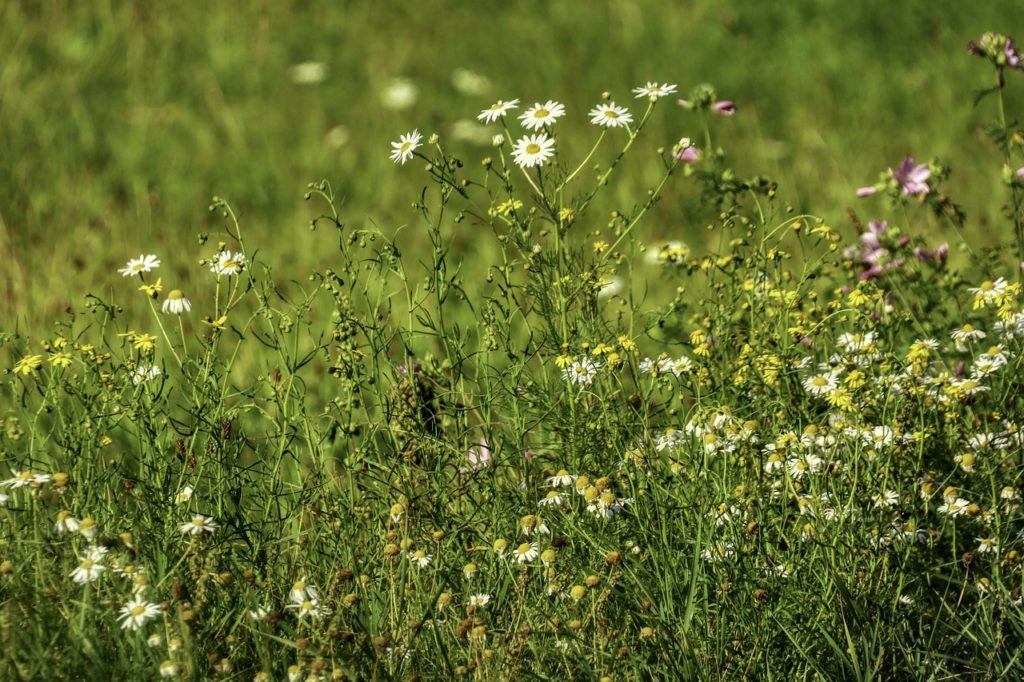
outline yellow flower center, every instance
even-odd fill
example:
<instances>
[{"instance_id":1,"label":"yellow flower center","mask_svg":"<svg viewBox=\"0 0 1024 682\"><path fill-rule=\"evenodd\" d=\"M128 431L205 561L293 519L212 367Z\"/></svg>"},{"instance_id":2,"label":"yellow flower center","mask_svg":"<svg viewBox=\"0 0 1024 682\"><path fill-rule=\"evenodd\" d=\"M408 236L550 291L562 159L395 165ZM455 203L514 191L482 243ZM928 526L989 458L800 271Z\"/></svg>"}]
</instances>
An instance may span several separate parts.
<instances>
[{"instance_id":1,"label":"yellow flower center","mask_svg":"<svg viewBox=\"0 0 1024 682\"><path fill-rule=\"evenodd\" d=\"M548 117L550 114L549 110L542 108L534 112L534 117L538 119L542 119Z\"/></svg>"},{"instance_id":2,"label":"yellow flower center","mask_svg":"<svg viewBox=\"0 0 1024 682\"><path fill-rule=\"evenodd\" d=\"M604 113L605 117L613 119L618 119L619 115L616 111L612 110L606 110Z\"/></svg>"},{"instance_id":3,"label":"yellow flower center","mask_svg":"<svg viewBox=\"0 0 1024 682\"><path fill-rule=\"evenodd\" d=\"M146 609L145 605L137 605L131 608L130 612L132 616L140 616L145 613Z\"/></svg>"},{"instance_id":4,"label":"yellow flower center","mask_svg":"<svg viewBox=\"0 0 1024 682\"><path fill-rule=\"evenodd\" d=\"M540 145L535 143L531 143L526 146L526 153L531 155L539 153L541 149Z\"/></svg>"},{"instance_id":5,"label":"yellow flower center","mask_svg":"<svg viewBox=\"0 0 1024 682\"><path fill-rule=\"evenodd\" d=\"M401 146L400 151L403 153L407 153L410 149L412 145L412 143L408 141Z\"/></svg>"}]
</instances>

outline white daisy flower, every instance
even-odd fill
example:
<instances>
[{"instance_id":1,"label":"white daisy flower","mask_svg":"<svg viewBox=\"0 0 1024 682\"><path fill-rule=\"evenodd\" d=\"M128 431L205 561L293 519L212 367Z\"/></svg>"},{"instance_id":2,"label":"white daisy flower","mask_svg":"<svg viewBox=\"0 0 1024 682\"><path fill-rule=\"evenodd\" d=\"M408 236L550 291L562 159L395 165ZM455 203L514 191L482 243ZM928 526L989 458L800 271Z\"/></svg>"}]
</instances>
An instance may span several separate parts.
<instances>
[{"instance_id":1,"label":"white daisy flower","mask_svg":"<svg viewBox=\"0 0 1024 682\"><path fill-rule=\"evenodd\" d=\"M162 311L165 313L180 315L191 310L191 301L178 289L174 289L169 292L162 306Z\"/></svg>"},{"instance_id":2,"label":"white daisy flower","mask_svg":"<svg viewBox=\"0 0 1024 682\"><path fill-rule=\"evenodd\" d=\"M80 556L80 564L69 574L76 584L85 584L93 582L99 579L106 568L97 558L92 558L87 553Z\"/></svg>"},{"instance_id":3,"label":"white daisy flower","mask_svg":"<svg viewBox=\"0 0 1024 682\"><path fill-rule=\"evenodd\" d=\"M976 378L967 378L967 379L951 381L951 388L962 396L969 396L988 391L989 387L982 385Z\"/></svg>"},{"instance_id":4,"label":"white daisy flower","mask_svg":"<svg viewBox=\"0 0 1024 682\"><path fill-rule=\"evenodd\" d=\"M209 270L218 276L230 276L239 274L245 267L246 262L245 255L240 252L233 253L229 251L225 251L218 254L215 261Z\"/></svg>"},{"instance_id":5,"label":"white daisy flower","mask_svg":"<svg viewBox=\"0 0 1024 682\"><path fill-rule=\"evenodd\" d=\"M410 553L408 559L414 564L421 568L427 567L430 563L432 559L432 555L423 550L417 550Z\"/></svg>"},{"instance_id":6,"label":"white daisy flower","mask_svg":"<svg viewBox=\"0 0 1024 682\"><path fill-rule=\"evenodd\" d=\"M601 365L590 358L585 357L574 362L563 370L563 375L566 380L579 385L588 385L593 382L594 378L600 369Z\"/></svg>"},{"instance_id":7,"label":"white daisy flower","mask_svg":"<svg viewBox=\"0 0 1024 682\"><path fill-rule=\"evenodd\" d=\"M88 545L83 550L81 558L91 559L95 561L102 561L109 551L107 547L94 545Z\"/></svg>"},{"instance_id":8,"label":"white daisy flower","mask_svg":"<svg viewBox=\"0 0 1024 682\"><path fill-rule=\"evenodd\" d=\"M817 396L826 396L835 390L838 386L838 372L826 372L806 378L803 383L804 388L809 394Z\"/></svg>"},{"instance_id":9,"label":"white daisy flower","mask_svg":"<svg viewBox=\"0 0 1024 682\"><path fill-rule=\"evenodd\" d=\"M771 452L768 457L767 457L763 466L763 471L767 474L771 474L782 470L784 463L782 456L776 452Z\"/></svg>"},{"instance_id":10,"label":"white daisy flower","mask_svg":"<svg viewBox=\"0 0 1024 682\"><path fill-rule=\"evenodd\" d=\"M653 82L647 82L645 86L635 87L633 91L637 98L650 98L657 99L669 95L676 91L677 86L673 84L660 84Z\"/></svg>"},{"instance_id":11,"label":"white daisy flower","mask_svg":"<svg viewBox=\"0 0 1024 682\"><path fill-rule=\"evenodd\" d=\"M691 371L693 367L693 363L687 356L681 356L669 362L668 369L674 376L678 377Z\"/></svg>"},{"instance_id":12,"label":"white daisy flower","mask_svg":"<svg viewBox=\"0 0 1024 682\"><path fill-rule=\"evenodd\" d=\"M160 606L140 599L132 599L121 608L118 620L122 621L121 628L135 631L144 626L146 622L158 616L161 612Z\"/></svg>"},{"instance_id":13,"label":"white daisy flower","mask_svg":"<svg viewBox=\"0 0 1024 682\"><path fill-rule=\"evenodd\" d=\"M175 497L175 504L182 504L187 502L191 499L195 489L191 486L185 486Z\"/></svg>"},{"instance_id":14,"label":"white daisy flower","mask_svg":"<svg viewBox=\"0 0 1024 682\"><path fill-rule=\"evenodd\" d=\"M862 334L858 333L845 333L840 336L837 341L840 348L849 353L868 352L874 350L875 338L874 332L867 332Z\"/></svg>"},{"instance_id":15,"label":"white daisy flower","mask_svg":"<svg viewBox=\"0 0 1024 682\"><path fill-rule=\"evenodd\" d=\"M513 553L517 562L521 564L535 560L539 554L539 549L536 542L529 543L523 543L519 545Z\"/></svg>"},{"instance_id":16,"label":"white daisy flower","mask_svg":"<svg viewBox=\"0 0 1024 682\"><path fill-rule=\"evenodd\" d=\"M881 494L872 495L872 501L875 508L882 508L894 506L899 503L899 494L895 491L887 490Z\"/></svg>"},{"instance_id":17,"label":"white daisy flower","mask_svg":"<svg viewBox=\"0 0 1024 682\"><path fill-rule=\"evenodd\" d=\"M538 501L538 506L543 507L557 507L561 506L565 503L565 499L559 491L555 490L551 490L546 494L544 498Z\"/></svg>"},{"instance_id":18,"label":"white daisy flower","mask_svg":"<svg viewBox=\"0 0 1024 682\"><path fill-rule=\"evenodd\" d=\"M974 287L967 289L977 297L989 301L995 300L1005 295L1008 287L1008 282L1001 277L994 281L988 280L981 283L979 287Z\"/></svg>"},{"instance_id":19,"label":"white daisy flower","mask_svg":"<svg viewBox=\"0 0 1024 682\"><path fill-rule=\"evenodd\" d=\"M218 526L214 521L212 517L197 514L188 522L181 524L179 528L181 533L185 535L200 535L206 533L212 534Z\"/></svg>"},{"instance_id":20,"label":"white daisy flower","mask_svg":"<svg viewBox=\"0 0 1024 682\"><path fill-rule=\"evenodd\" d=\"M937 512L955 517L962 516L970 505L969 501L959 497L948 501L938 507Z\"/></svg>"},{"instance_id":21,"label":"white daisy flower","mask_svg":"<svg viewBox=\"0 0 1024 682\"><path fill-rule=\"evenodd\" d=\"M80 521L72 515L71 511L63 510L58 513L54 527L54 532L59 534L68 533L74 533L79 529Z\"/></svg>"},{"instance_id":22,"label":"white daisy flower","mask_svg":"<svg viewBox=\"0 0 1024 682\"><path fill-rule=\"evenodd\" d=\"M14 489L32 485L41 485L50 481L52 476L45 474L37 474L28 470L24 471L12 470L13 477L0 483L0 487L4 487Z\"/></svg>"},{"instance_id":23,"label":"white daisy flower","mask_svg":"<svg viewBox=\"0 0 1024 682\"><path fill-rule=\"evenodd\" d=\"M976 551L979 553L989 553L998 551L998 546L996 538L975 538L979 544Z\"/></svg>"},{"instance_id":24,"label":"white daisy flower","mask_svg":"<svg viewBox=\"0 0 1024 682\"><path fill-rule=\"evenodd\" d=\"M330 613L329 608L319 605L317 598L306 598L306 599L286 605L286 609L296 610L299 618L301 619L308 616L312 618L317 618Z\"/></svg>"},{"instance_id":25,"label":"white daisy flower","mask_svg":"<svg viewBox=\"0 0 1024 682\"><path fill-rule=\"evenodd\" d=\"M592 118L590 123L610 128L624 127L633 122L632 116L626 108L615 105L614 102L609 104L602 104L598 105L587 114Z\"/></svg>"},{"instance_id":26,"label":"white daisy flower","mask_svg":"<svg viewBox=\"0 0 1024 682\"><path fill-rule=\"evenodd\" d=\"M161 375L162 371L160 367L156 365L137 365L132 372L132 381L135 386L152 380Z\"/></svg>"},{"instance_id":27,"label":"white daisy flower","mask_svg":"<svg viewBox=\"0 0 1024 682\"><path fill-rule=\"evenodd\" d=\"M482 121L487 124L492 123L499 118L504 117L507 112L518 107L519 103L519 99L507 101L500 100L483 111L477 116L478 120Z\"/></svg>"},{"instance_id":28,"label":"white daisy flower","mask_svg":"<svg viewBox=\"0 0 1024 682\"><path fill-rule=\"evenodd\" d=\"M11 497L7 494L0 494L0 506L4 506L9 502L10 498Z\"/></svg>"},{"instance_id":29,"label":"white daisy flower","mask_svg":"<svg viewBox=\"0 0 1024 682\"><path fill-rule=\"evenodd\" d=\"M522 137L517 141L513 150L513 161L522 168L529 168L543 165L554 154L554 139L549 137L546 133L542 133Z\"/></svg>"},{"instance_id":30,"label":"white daisy flower","mask_svg":"<svg viewBox=\"0 0 1024 682\"><path fill-rule=\"evenodd\" d=\"M556 120L564 115L565 111L564 105L555 101L549 100L543 104L537 103L528 109L519 117L524 127L530 130L539 130L545 126L553 124Z\"/></svg>"},{"instance_id":31,"label":"white daisy flower","mask_svg":"<svg viewBox=\"0 0 1024 682\"><path fill-rule=\"evenodd\" d=\"M489 594L483 593L479 593L470 596L467 603L469 606L473 606L477 608L483 608L488 604L491 598Z\"/></svg>"},{"instance_id":32,"label":"white daisy flower","mask_svg":"<svg viewBox=\"0 0 1024 682\"><path fill-rule=\"evenodd\" d=\"M415 150L421 145L422 136L416 129L411 133L403 134L398 142L391 142L392 152L390 157L394 162L403 164L411 158Z\"/></svg>"},{"instance_id":33,"label":"white daisy flower","mask_svg":"<svg viewBox=\"0 0 1024 682\"><path fill-rule=\"evenodd\" d=\"M561 469L554 475L547 478L547 483L552 487L563 487L571 485L574 483L577 477L571 474L566 469Z\"/></svg>"},{"instance_id":34,"label":"white daisy flower","mask_svg":"<svg viewBox=\"0 0 1024 682\"><path fill-rule=\"evenodd\" d=\"M994 323L993 328L995 332L1009 338L1015 337L1024 333L1024 313L1019 313L1006 320L1001 320Z\"/></svg>"},{"instance_id":35,"label":"white daisy flower","mask_svg":"<svg viewBox=\"0 0 1024 682\"><path fill-rule=\"evenodd\" d=\"M151 271L160 266L160 260L154 255L141 255L137 258L131 259L124 268L118 270L123 276L128 277L136 274L140 275Z\"/></svg>"},{"instance_id":36,"label":"white daisy flower","mask_svg":"<svg viewBox=\"0 0 1024 682\"><path fill-rule=\"evenodd\" d=\"M98 524L90 517L85 517L78 523L78 532L84 537L89 540L93 540L99 532ZM105 547L103 551L105 554Z\"/></svg>"},{"instance_id":37,"label":"white daisy flower","mask_svg":"<svg viewBox=\"0 0 1024 682\"><path fill-rule=\"evenodd\" d=\"M294 583L289 592L289 599L293 602L300 603L308 599L317 599L319 596L319 589L314 585L309 583L306 577L304 576Z\"/></svg>"},{"instance_id":38,"label":"white daisy flower","mask_svg":"<svg viewBox=\"0 0 1024 682\"><path fill-rule=\"evenodd\" d=\"M976 328L970 324L966 324L959 328L952 331L950 335L954 342L958 351L964 352L969 342L976 340L984 339L986 336L985 332Z\"/></svg>"}]
</instances>

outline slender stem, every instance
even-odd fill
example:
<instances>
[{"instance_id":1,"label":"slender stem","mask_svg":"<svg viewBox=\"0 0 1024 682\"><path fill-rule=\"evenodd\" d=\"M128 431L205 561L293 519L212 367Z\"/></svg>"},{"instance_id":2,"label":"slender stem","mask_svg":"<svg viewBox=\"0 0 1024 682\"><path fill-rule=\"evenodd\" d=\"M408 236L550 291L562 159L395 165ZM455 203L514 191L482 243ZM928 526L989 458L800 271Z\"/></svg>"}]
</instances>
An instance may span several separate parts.
<instances>
[{"instance_id":1,"label":"slender stem","mask_svg":"<svg viewBox=\"0 0 1024 682\"><path fill-rule=\"evenodd\" d=\"M580 164L566 177L556 190L556 192L561 192L563 188L567 186L575 177L587 164L601 144L607 133L607 129L602 129L601 133L590 151Z\"/></svg>"},{"instance_id":2,"label":"slender stem","mask_svg":"<svg viewBox=\"0 0 1024 682\"><path fill-rule=\"evenodd\" d=\"M148 298L149 304L162 334L169 349L180 367L183 367L182 360L175 350L162 322L159 312L157 311L153 302L152 298Z\"/></svg>"}]
</instances>

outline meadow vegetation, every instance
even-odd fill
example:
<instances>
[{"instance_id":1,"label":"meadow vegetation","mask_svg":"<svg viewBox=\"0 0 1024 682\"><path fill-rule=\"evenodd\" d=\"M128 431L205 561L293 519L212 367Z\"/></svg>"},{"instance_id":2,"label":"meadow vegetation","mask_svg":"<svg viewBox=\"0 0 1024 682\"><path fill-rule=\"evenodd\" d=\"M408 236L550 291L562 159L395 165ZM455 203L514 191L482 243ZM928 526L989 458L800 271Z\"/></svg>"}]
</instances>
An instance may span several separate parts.
<instances>
[{"instance_id":1,"label":"meadow vegetation","mask_svg":"<svg viewBox=\"0 0 1024 682\"><path fill-rule=\"evenodd\" d=\"M1020 58L993 3L953 24L908 12L904 29L954 41L938 74L923 42L891 40L886 84L835 76L829 97L805 100L811 74L839 74L870 45L827 46L837 28L799 4L745 13L701 2L688 17L641 3L599 3L577 30L591 48L558 43L576 12L554 3L534 34L485 52L446 33L478 20L462 7L440 22L429 2L390 17L399 37L418 26L451 52L363 36L363 69L342 80L333 58L356 60L348 38L385 20L357 3L344 7L345 22L316 24L316 10L271 8L232 15L187 6L176 17L135 8L16 4L1 9L15 65L0 69L0 85L45 72L72 111L63 127L29 116L33 88L0 100L10 176L1 183L7 243L18 244L1 331L0 679L232 679L1014 679L1024 674L1024 405L1020 368L1024 338L1024 136L1014 119L1024 82ZM874 105L901 103L907 116L851 126L858 82ZM889 24L844 4L831 21L885 42ZM749 24L818 31L819 40L764 41ZM323 103L359 91L364 101L344 128ZM758 90L727 64L737 56L764 68ZM903 78L919 79L950 107L940 115ZM284 92L279 111L264 112L253 91ZM54 239L59 222L78 220L80 241ZM512 27L540 9L525 3L500 20ZM41 43L44 20L75 40ZM61 273L61 287L33 287L46 268ZM826 154L799 135L835 134ZM397 68L409 81L358 81ZM559 57L548 64L534 50L546 41ZM44 266L43 243L65 266ZM686 54L689 62L665 65L663 54ZM959 34L990 11L987 25Z\"/></svg>"}]
</instances>

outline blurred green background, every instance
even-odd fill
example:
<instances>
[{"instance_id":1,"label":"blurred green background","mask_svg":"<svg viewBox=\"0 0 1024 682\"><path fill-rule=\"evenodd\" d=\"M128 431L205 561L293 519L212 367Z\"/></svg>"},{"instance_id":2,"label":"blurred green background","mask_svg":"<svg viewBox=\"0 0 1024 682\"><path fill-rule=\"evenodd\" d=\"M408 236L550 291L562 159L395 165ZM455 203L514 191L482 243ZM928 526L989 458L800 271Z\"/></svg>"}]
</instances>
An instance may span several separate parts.
<instances>
[{"instance_id":1,"label":"blurred green background","mask_svg":"<svg viewBox=\"0 0 1024 682\"><path fill-rule=\"evenodd\" d=\"M562 100L569 110L558 131L566 147L585 149L594 133L584 114L607 89L619 103L643 110L629 89L648 80L678 82L681 94L706 81L740 108L736 117L716 121L716 135L740 174L765 173L781 183L780 195L800 210L811 210L852 234L844 210L854 205L863 217L886 216L883 201L855 202L853 192L905 156L940 157L955 166L948 190L968 211L971 240L1010 239L1000 212L1007 195L1000 183L1001 157L982 132L994 119L993 101L972 107L972 94L994 80L990 66L966 53L965 44L987 30L1024 34L1019 0L980 2L920 0L795 0L780 2L630 0L483 2L151 2L7 0L0 5L0 246L7 255L0 271L0 317L5 325L44 331L68 304L77 305L86 291L132 297L115 269L142 252L160 255L165 286L184 288L205 274L196 261L216 249L197 245L197 233L218 231L220 222L205 210L213 193L229 198L242 220L250 247L259 246L280 277L301 279L312 269L331 265L336 236L306 227L314 211L302 198L307 182L327 177L344 203L344 221L354 226L373 222L386 231L417 220L410 205L427 179L418 163L398 168L388 158L389 142L408 130L439 133L471 161L491 153L473 140L488 139L472 121L495 99ZM644 228L649 239L702 239L693 211L668 197ZM693 116L669 103L659 109L643 144L649 150L701 132ZM622 196L641 197L649 178L632 170L620 177ZM1010 74L1009 111L1021 111L1024 74ZM468 246L478 228L462 223Z\"/></svg>"}]
</instances>

